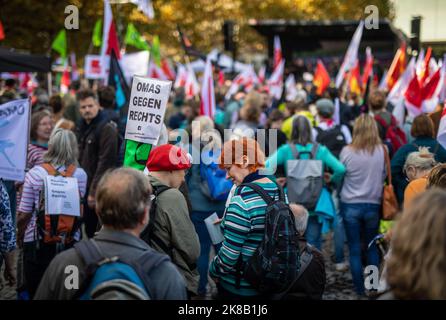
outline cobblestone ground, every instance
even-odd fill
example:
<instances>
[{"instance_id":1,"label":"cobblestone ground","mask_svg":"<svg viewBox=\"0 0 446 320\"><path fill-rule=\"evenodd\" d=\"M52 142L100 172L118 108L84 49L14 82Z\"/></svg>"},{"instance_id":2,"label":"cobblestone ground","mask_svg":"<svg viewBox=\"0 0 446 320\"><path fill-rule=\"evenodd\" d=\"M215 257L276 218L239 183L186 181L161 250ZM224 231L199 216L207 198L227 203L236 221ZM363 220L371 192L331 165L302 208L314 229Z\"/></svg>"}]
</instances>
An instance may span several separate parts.
<instances>
[{"instance_id":1,"label":"cobblestone ground","mask_svg":"<svg viewBox=\"0 0 446 320\"><path fill-rule=\"evenodd\" d=\"M334 250L331 233L325 237L323 251L325 258L327 278L326 288L323 297L324 300L354 300L358 298L353 289L353 287L350 270L342 271L336 271L334 262L332 258ZM12 300L16 299L16 287L11 287L4 281L3 275L4 267L2 266L0 278L0 300ZM215 285L210 281L210 292L215 291ZM348 251L345 246L345 258L348 263ZM210 293L206 297L206 299L212 299Z\"/></svg>"}]
</instances>

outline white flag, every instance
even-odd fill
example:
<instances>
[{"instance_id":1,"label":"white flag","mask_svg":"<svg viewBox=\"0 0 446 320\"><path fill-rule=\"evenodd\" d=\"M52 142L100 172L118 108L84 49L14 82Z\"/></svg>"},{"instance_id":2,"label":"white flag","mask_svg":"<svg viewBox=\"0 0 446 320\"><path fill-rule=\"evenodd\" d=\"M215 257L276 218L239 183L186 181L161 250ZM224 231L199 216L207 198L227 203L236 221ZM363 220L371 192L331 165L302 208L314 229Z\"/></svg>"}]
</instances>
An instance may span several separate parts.
<instances>
[{"instance_id":1,"label":"white flag","mask_svg":"<svg viewBox=\"0 0 446 320\"><path fill-rule=\"evenodd\" d=\"M137 5L139 10L140 10L150 19L154 19L155 16L153 6L151 0L131 0L131 2Z\"/></svg>"},{"instance_id":2,"label":"white flag","mask_svg":"<svg viewBox=\"0 0 446 320\"><path fill-rule=\"evenodd\" d=\"M364 22L361 20L353 36L345 56L343 62L337 75L335 84L337 89L341 86L345 73L354 67L357 60L358 54L358 50L362 35L363 30Z\"/></svg>"},{"instance_id":3,"label":"white flag","mask_svg":"<svg viewBox=\"0 0 446 320\"><path fill-rule=\"evenodd\" d=\"M438 141L443 148L446 148L446 108L444 108L442 114L442 116L440 120L439 128L437 138Z\"/></svg>"},{"instance_id":4,"label":"white flag","mask_svg":"<svg viewBox=\"0 0 446 320\"><path fill-rule=\"evenodd\" d=\"M183 64L178 64L177 67L176 77L174 85L174 88L184 87L186 83L187 77L187 73L186 69Z\"/></svg>"},{"instance_id":5,"label":"white flag","mask_svg":"<svg viewBox=\"0 0 446 320\"><path fill-rule=\"evenodd\" d=\"M283 88L283 77L285 61L286 60L282 59L281 63L277 66L268 81L268 85L270 89L270 94L277 99L278 99L282 96Z\"/></svg>"},{"instance_id":6,"label":"white flag","mask_svg":"<svg viewBox=\"0 0 446 320\"><path fill-rule=\"evenodd\" d=\"M204 72L202 85L201 90L201 99L200 114L210 117L212 119L214 118L215 110L216 109L215 105L214 84L213 79L212 64L209 55L206 60L206 64Z\"/></svg>"},{"instance_id":7,"label":"white flag","mask_svg":"<svg viewBox=\"0 0 446 320\"><path fill-rule=\"evenodd\" d=\"M290 74L287 78L285 82L286 94L286 100L288 101L294 101L297 95L297 90L296 85L295 78L293 74Z\"/></svg>"}]
</instances>

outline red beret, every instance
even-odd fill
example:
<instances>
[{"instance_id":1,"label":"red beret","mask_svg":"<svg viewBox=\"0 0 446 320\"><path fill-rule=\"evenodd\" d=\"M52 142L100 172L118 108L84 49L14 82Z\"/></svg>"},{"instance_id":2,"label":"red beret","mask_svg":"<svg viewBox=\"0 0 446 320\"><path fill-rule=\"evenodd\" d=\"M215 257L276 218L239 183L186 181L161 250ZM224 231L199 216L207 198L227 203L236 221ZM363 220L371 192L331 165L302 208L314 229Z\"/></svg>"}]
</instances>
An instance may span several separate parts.
<instances>
[{"instance_id":1,"label":"red beret","mask_svg":"<svg viewBox=\"0 0 446 320\"><path fill-rule=\"evenodd\" d=\"M170 144L167 144L156 147L150 153L146 166L149 171L169 171L182 170L187 169L191 167L191 163L187 154L185 151L178 147Z\"/></svg>"}]
</instances>

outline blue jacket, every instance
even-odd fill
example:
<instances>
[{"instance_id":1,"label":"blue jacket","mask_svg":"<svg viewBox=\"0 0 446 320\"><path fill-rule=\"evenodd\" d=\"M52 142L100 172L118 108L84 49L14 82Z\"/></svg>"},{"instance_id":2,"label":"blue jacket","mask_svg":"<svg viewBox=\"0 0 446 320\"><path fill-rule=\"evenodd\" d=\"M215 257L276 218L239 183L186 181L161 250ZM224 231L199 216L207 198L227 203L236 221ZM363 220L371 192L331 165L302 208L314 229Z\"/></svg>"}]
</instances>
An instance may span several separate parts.
<instances>
[{"instance_id":1,"label":"blue jacket","mask_svg":"<svg viewBox=\"0 0 446 320\"><path fill-rule=\"evenodd\" d=\"M435 160L438 162L446 162L446 150L440 145L436 139L428 137L417 137L414 141L403 146L395 153L391 161L392 183L394 187L397 198L399 203L402 204L404 197L404 191L408 184L403 169L407 156L412 152L418 151L418 147L429 147L429 151L435 154Z\"/></svg>"}]
</instances>

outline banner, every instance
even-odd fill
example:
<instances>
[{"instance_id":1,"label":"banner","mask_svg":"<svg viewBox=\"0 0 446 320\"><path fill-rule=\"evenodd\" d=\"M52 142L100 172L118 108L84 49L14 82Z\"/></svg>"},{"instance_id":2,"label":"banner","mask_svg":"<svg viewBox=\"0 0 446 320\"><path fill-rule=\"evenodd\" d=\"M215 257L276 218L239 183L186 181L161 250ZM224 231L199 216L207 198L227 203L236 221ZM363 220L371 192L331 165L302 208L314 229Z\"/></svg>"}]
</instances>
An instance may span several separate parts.
<instances>
[{"instance_id":1,"label":"banner","mask_svg":"<svg viewBox=\"0 0 446 320\"><path fill-rule=\"evenodd\" d=\"M101 57L100 55L86 55L85 58L85 63L84 68L85 78L88 79L101 79L103 76L102 72Z\"/></svg>"},{"instance_id":2,"label":"banner","mask_svg":"<svg viewBox=\"0 0 446 320\"><path fill-rule=\"evenodd\" d=\"M166 81L138 76L134 76L133 81L129 106L125 136L125 140L131 140L147 144L157 145L162 126L172 83L171 81Z\"/></svg>"},{"instance_id":3,"label":"banner","mask_svg":"<svg viewBox=\"0 0 446 320\"><path fill-rule=\"evenodd\" d=\"M27 156L27 150L29 133L30 119L30 103L28 99L19 99L0 105L0 177L8 180L23 181L25 176L25 172Z\"/></svg>"},{"instance_id":4,"label":"banner","mask_svg":"<svg viewBox=\"0 0 446 320\"><path fill-rule=\"evenodd\" d=\"M149 51L142 51L123 55L120 61L120 64L124 73L126 80L129 81L134 74L145 75L148 73L149 65ZM105 66L108 68L104 74L102 72L101 55L86 55L85 58L84 73L85 71L85 78L94 80L95 79L102 79L104 75L109 73L108 69L110 62L110 56L105 56L104 58Z\"/></svg>"}]
</instances>

